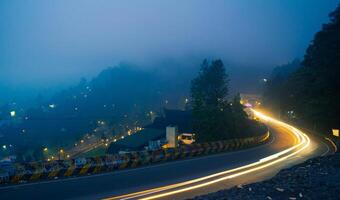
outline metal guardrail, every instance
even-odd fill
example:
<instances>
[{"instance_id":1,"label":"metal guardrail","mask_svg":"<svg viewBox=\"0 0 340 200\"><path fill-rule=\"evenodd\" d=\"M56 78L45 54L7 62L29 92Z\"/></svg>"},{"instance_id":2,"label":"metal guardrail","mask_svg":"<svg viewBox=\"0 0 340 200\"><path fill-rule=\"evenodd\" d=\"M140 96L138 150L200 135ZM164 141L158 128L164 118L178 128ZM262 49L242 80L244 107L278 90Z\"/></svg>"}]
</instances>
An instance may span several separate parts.
<instances>
[{"instance_id":1,"label":"metal guardrail","mask_svg":"<svg viewBox=\"0 0 340 200\"><path fill-rule=\"evenodd\" d=\"M6 179L0 179L0 183L4 184L9 183L16 183L63 178L101 173L147 165L155 163L194 157L204 155L242 149L258 145L268 141L270 134L267 132L259 136L245 138L195 144L181 146L177 148L162 149L154 151L142 151L129 153L122 155L109 155L100 157L86 158L86 162L80 165L76 164L75 160L70 160L50 162L41 162L22 164L17 164L16 169L16 173Z\"/></svg>"}]
</instances>

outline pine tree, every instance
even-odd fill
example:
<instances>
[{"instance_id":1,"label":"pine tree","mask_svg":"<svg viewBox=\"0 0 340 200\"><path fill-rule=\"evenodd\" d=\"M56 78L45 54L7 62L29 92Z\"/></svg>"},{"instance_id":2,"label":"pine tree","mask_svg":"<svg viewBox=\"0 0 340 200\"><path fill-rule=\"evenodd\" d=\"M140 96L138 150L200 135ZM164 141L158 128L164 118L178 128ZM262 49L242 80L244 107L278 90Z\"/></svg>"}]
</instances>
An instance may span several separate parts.
<instances>
[{"instance_id":1,"label":"pine tree","mask_svg":"<svg viewBox=\"0 0 340 200\"><path fill-rule=\"evenodd\" d=\"M227 100L229 79L222 61L220 60L215 60L210 63L206 60L204 60L201 66L201 70L197 78L192 81L191 92L193 112L194 121L193 122L194 129L197 135L197 141L210 141L224 139L228 138L230 133L231 111Z\"/></svg>"},{"instance_id":2,"label":"pine tree","mask_svg":"<svg viewBox=\"0 0 340 200\"><path fill-rule=\"evenodd\" d=\"M282 94L287 94L282 96L287 103L286 108L293 110L296 114L297 120L309 127L322 132L330 131L330 129L340 125L340 92L339 94L340 83L340 3L338 8L329 15L331 21L327 24L323 25L322 30L317 33L307 50L301 68L296 71L287 81L285 86L281 90Z\"/></svg>"}]
</instances>

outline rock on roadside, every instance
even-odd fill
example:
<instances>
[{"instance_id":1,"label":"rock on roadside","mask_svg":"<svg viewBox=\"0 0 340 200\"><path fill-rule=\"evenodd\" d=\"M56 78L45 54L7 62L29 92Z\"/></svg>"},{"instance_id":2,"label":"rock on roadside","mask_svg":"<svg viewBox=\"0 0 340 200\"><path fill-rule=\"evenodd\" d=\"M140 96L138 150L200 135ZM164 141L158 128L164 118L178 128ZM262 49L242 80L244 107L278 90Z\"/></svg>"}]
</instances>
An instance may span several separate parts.
<instances>
[{"instance_id":1,"label":"rock on roadside","mask_svg":"<svg viewBox=\"0 0 340 200\"><path fill-rule=\"evenodd\" d=\"M324 200L329 199L340 199L340 153L336 153L336 154L329 156L311 159L303 163L287 169L282 170L274 177L269 180L242 186L238 186L225 190L218 191L218 192L200 196L193 198L196 200L227 200L235 199L250 200L265 199L270 200L283 199L287 200L304 199L320 199Z\"/></svg>"}]
</instances>

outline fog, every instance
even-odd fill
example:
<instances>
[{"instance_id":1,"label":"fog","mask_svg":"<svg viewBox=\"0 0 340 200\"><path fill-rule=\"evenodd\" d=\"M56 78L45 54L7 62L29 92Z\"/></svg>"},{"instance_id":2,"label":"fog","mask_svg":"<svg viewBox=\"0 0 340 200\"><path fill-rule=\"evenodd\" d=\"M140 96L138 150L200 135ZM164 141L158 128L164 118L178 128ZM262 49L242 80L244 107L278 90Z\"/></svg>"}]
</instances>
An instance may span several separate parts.
<instances>
[{"instance_id":1,"label":"fog","mask_svg":"<svg viewBox=\"0 0 340 200\"><path fill-rule=\"evenodd\" d=\"M79 82L81 77L91 78L109 66L114 66L122 62L127 62L143 69L167 67L170 72L173 67L190 70L198 65L205 58L222 58L230 72L233 86L243 90L252 90L251 85L277 65L289 62L295 58L302 58L306 48L313 36L327 20L328 13L336 7L337 1L310 0L298 1L293 0L279 1L253 0L205 1L199 0L177 1L133 1L125 0L107 1L103 0L93 1L19 1L0 1L0 88L2 92L0 97L5 99L10 96L21 95L29 91L37 92L51 88L58 89Z\"/></svg>"}]
</instances>

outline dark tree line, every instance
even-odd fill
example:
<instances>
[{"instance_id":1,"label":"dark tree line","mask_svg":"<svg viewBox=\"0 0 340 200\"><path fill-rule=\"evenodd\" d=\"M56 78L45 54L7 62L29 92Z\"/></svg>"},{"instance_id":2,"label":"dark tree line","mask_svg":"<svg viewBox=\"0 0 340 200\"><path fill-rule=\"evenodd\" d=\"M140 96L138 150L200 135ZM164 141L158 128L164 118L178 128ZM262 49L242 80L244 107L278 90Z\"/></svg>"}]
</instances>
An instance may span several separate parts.
<instances>
[{"instance_id":1,"label":"dark tree line","mask_svg":"<svg viewBox=\"0 0 340 200\"><path fill-rule=\"evenodd\" d=\"M259 129L252 129L255 127L260 125L248 119L243 107L240 103L240 98L238 94L232 101L228 101L229 81L223 62L220 60L215 60L211 62L204 60L201 66L201 69L197 78L192 81L191 91L193 115L193 127L196 134L198 142L214 141L219 140L234 138L246 137L254 132L259 131Z\"/></svg>"},{"instance_id":2,"label":"dark tree line","mask_svg":"<svg viewBox=\"0 0 340 200\"><path fill-rule=\"evenodd\" d=\"M337 9L329 15L331 21L327 24L324 24L321 30L315 36L313 40L307 49L300 68L283 80L275 87L268 87L265 95L272 104L280 105L279 110L283 113L288 114L298 122L307 127L312 128L323 133L329 133L330 129L335 127L339 128L340 124L340 48L340 4ZM275 94L274 97L269 95L270 93ZM285 102L279 102L280 100Z\"/></svg>"}]
</instances>

